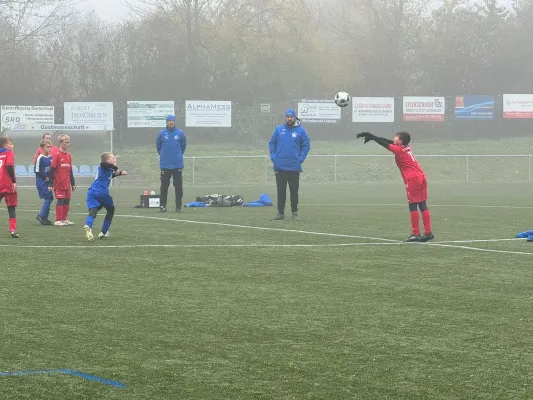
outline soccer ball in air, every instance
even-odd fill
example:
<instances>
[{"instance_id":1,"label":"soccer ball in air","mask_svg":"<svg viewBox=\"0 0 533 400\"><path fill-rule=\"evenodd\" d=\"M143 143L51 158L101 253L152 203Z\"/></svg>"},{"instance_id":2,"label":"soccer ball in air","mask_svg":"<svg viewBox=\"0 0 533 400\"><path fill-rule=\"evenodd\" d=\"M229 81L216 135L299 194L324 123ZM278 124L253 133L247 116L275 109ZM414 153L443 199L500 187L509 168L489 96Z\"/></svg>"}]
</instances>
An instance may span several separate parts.
<instances>
[{"instance_id":1,"label":"soccer ball in air","mask_svg":"<svg viewBox=\"0 0 533 400\"><path fill-rule=\"evenodd\" d=\"M345 107L349 105L351 100L351 96L347 92L341 91L337 93L336 94L334 100L337 106L341 107Z\"/></svg>"}]
</instances>

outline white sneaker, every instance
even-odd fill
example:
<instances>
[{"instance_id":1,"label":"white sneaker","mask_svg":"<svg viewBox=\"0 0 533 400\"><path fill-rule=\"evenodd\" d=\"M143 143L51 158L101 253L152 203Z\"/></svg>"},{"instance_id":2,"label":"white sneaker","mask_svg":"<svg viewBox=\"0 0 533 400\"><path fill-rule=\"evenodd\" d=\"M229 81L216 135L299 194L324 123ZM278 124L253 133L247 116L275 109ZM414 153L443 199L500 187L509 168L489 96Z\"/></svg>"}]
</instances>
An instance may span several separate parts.
<instances>
[{"instance_id":1,"label":"white sneaker","mask_svg":"<svg viewBox=\"0 0 533 400\"><path fill-rule=\"evenodd\" d=\"M68 220L65 220L61 222L65 223L63 224L66 225L74 225L76 224Z\"/></svg>"},{"instance_id":2,"label":"white sneaker","mask_svg":"<svg viewBox=\"0 0 533 400\"><path fill-rule=\"evenodd\" d=\"M54 224L56 226L66 226L66 224L62 221L55 221Z\"/></svg>"},{"instance_id":3,"label":"white sneaker","mask_svg":"<svg viewBox=\"0 0 533 400\"><path fill-rule=\"evenodd\" d=\"M109 231L105 233L105 234L101 232L100 232L98 236L100 238L98 239L109 238L110 234Z\"/></svg>"},{"instance_id":4,"label":"white sneaker","mask_svg":"<svg viewBox=\"0 0 533 400\"><path fill-rule=\"evenodd\" d=\"M88 225L85 225L84 228L86 232L86 237L88 241L92 241L94 240L94 236L91 229Z\"/></svg>"}]
</instances>

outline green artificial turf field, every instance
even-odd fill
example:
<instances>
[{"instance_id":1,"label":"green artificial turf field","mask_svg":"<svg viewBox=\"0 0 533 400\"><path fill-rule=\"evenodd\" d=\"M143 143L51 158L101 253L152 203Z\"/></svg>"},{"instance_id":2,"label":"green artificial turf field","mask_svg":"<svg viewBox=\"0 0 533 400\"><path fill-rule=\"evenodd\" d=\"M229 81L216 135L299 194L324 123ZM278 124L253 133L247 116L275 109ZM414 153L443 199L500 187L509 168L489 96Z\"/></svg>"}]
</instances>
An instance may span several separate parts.
<instances>
[{"instance_id":1,"label":"green artificial turf field","mask_svg":"<svg viewBox=\"0 0 533 400\"><path fill-rule=\"evenodd\" d=\"M301 221L271 221L275 208L185 209L180 215L128 207L139 202L140 189L113 189L117 210L109 239L87 243L83 232L85 188L75 193L69 219L78 225L66 227L40 226L35 219L39 203L34 189L21 189L18 210L19 240L8 237L5 204L0 212L1 282L1 319L0 395L1 399L144 399L531 399L533 380L533 280L533 243L513 239L518 230L533 229L533 189L530 183L487 184L437 183L429 181L429 203L436 240L426 244L400 243L409 233L409 216L402 184L304 185L301 189ZM185 188L185 202L209 193L238 193L253 201L263 190L275 200L275 188L269 187ZM7 372L44 371L49 373L5 376ZM63 369L82 372L83 376L52 371ZM97 235L104 215L98 215L94 230ZM89 377L111 380L102 382Z\"/></svg>"}]
</instances>

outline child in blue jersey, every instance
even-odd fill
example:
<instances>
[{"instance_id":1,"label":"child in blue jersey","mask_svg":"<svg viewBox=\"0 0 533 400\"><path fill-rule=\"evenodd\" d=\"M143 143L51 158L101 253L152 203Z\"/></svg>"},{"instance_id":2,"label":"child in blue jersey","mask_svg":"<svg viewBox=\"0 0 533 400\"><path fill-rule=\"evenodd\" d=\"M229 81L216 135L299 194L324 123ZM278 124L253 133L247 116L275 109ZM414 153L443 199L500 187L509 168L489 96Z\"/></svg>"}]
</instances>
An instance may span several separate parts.
<instances>
[{"instance_id":1,"label":"child in blue jersey","mask_svg":"<svg viewBox=\"0 0 533 400\"><path fill-rule=\"evenodd\" d=\"M86 199L87 205L89 211L84 228L86 232L86 238L90 241L94 240L92 229L93 223L98 211L105 207L106 214L99 237L101 239L109 237L109 230L115 210L114 203L109 191L109 186L112 178L122 175L127 175L126 171L120 171L116 165L116 158L112 153L106 152L101 155L101 161L96 178L88 190Z\"/></svg>"},{"instance_id":2,"label":"child in blue jersey","mask_svg":"<svg viewBox=\"0 0 533 400\"><path fill-rule=\"evenodd\" d=\"M45 139L41 141L40 146L41 152L37 158L35 163L36 185L38 193L40 199L44 199L42 207L36 218L42 225L53 225L53 223L48 219L50 211L51 204L54 199L52 191L48 186L50 169L52 160L52 156L51 152L53 147L50 141Z\"/></svg>"}]
</instances>

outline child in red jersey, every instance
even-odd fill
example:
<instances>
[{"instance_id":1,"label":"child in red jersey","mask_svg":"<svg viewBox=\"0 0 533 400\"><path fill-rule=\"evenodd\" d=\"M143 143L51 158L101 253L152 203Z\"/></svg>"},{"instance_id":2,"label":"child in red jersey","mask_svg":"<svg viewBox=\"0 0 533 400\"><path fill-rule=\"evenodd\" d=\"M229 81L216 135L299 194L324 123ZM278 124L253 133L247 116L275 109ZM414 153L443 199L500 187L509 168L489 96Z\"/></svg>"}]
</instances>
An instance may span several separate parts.
<instances>
[{"instance_id":1,"label":"child in red jersey","mask_svg":"<svg viewBox=\"0 0 533 400\"><path fill-rule=\"evenodd\" d=\"M0 200L5 199L6 204L9 216L9 230L12 238L18 238L20 237L16 230L16 207L18 202L17 197L17 189L15 173L14 154L13 150L14 146L12 139L9 137L5 136L0 138Z\"/></svg>"},{"instance_id":2,"label":"child in red jersey","mask_svg":"<svg viewBox=\"0 0 533 400\"><path fill-rule=\"evenodd\" d=\"M70 146L70 136L63 134L58 137L59 149L53 156L49 176L48 186L52 188L57 201L56 206L56 220L54 225L61 226L74 225L68 219L68 214L70 206L71 193L76 190L75 182L72 167L72 161L71 156L68 150Z\"/></svg>"},{"instance_id":3,"label":"child in red jersey","mask_svg":"<svg viewBox=\"0 0 533 400\"><path fill-rule=\"evenodd\" d=\"M405 132L398 132L395 136L393 140L377 137L368 132L357 133L357 138L364 137L365 139L364 144L372 140L391 151L395 156L395 160L406 186L407 197L409 205L412 234L404 241L409 242L425 242L434 239L431 227L431 216L426 204L427 198L427 182L425 174L410 148L409 144L411 139L409 133ZM419 216L418 209L420 209L422 216L425 232L421 235L419 224Z\"/></svg>"}]
</instances>

